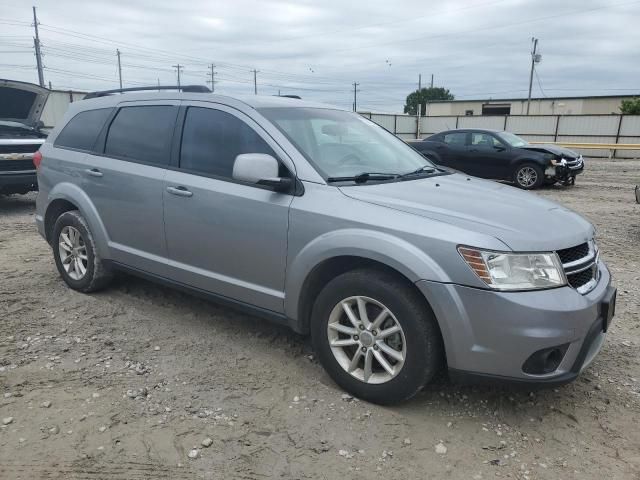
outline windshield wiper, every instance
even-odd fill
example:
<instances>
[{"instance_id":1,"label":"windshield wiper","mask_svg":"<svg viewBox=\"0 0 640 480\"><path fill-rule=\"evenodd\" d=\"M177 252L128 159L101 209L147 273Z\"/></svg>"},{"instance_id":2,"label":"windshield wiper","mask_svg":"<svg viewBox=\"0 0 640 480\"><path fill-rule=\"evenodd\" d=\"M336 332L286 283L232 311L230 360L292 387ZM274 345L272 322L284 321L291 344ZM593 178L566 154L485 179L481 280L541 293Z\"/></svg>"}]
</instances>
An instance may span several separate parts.
<instances>
[{"instance_id":1,"label":"windshield wiper","mask_svg":"<svg viewBox=\"0 0 640 480\"><path fill-rule=\"evenodd\" d=\"M389 180L398 178L401 175L390 173L363 172L359 174L351 176L329 177L327 178L327 182L340 182L353 181L356 183L364 183L370 180Z\"/></svg>"},{"instance_id":2,"label":"windshield wiper","mask_svg":"<svg viewBox=\"0 0 640 480\"><path fill-rule=\"evenodd\" d=\"M425 165L417 169L407 173L399 175L398 179L399 178L403 178L420 174L424 173L425 174L431 174L436 172L440 170L436 168L428 165Z\"/></svg>"}]
</instances>

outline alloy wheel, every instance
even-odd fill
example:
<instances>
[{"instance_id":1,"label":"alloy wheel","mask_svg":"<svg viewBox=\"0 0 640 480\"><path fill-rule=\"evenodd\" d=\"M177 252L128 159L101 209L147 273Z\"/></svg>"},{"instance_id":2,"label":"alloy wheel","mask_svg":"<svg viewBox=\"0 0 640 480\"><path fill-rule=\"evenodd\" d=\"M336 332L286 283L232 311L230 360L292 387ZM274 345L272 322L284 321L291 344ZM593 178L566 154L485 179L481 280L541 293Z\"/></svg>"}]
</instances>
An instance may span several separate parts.
<instances>
[{"instance_id":1,"label":"alloy wheel","mask_svg":"<svg viewBox=\"0 0 640 480\"><path fill-rule=\"evenodd\" d=\"M65 271L70 278L77 281L82 279L86 275L88 264L88 259L86 245L84 240L78 229L72 226L66 226L62 228L59 237L59 249L60 261Z\"/></svg>"},{"instance_id":2,"label":"alloy wheel","mask_svg":"<svg viewBox=\"0 0 640 480\"><path fill-rule=\"evenodd\" d=\"M397 376L403 367L406 357L406 342L403 328L392 312L384 305L375 299L363 296L353 296L340 301L331 311L327 327L329 345L336 360L344 370L354 377L368 384L379 384L388 382Z\"/></svg>"},{"instance_id":3,"label":"alloy wheel","mask_svg":"<svg viewBox=\"0 0 640 480\"><path fill-rule=\"evenodd\" d=\"M538 178L538 174L535 169L531 167L525 166L518 170L517 177L518 184L525 188L529 188L536 184Z\"/></svg>"}]
</instances>

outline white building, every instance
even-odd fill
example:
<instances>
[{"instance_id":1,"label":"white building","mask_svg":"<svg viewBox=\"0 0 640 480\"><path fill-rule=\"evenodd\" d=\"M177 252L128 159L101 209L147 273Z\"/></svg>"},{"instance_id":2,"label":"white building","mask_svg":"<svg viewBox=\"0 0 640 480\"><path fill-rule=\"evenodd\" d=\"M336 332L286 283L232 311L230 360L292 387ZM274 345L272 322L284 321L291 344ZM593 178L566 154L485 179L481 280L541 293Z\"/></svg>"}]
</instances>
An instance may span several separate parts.
<instances>
[{"instance_id":1,"label":"white building","mask_svg":"<svg viewBox=\"0 0 640 480\"><path fill-rule=\"evenodd\" d=\"M575 97L560 97L532 98L529 113L533 115L568 115L591 114L620 114L621 100L640 97L640 93L635 95L597 96ZM489 115L527 115L527 99L518 99L457 100L432 102L427 105L426 116Z\"/></svg>"}]
</instances>

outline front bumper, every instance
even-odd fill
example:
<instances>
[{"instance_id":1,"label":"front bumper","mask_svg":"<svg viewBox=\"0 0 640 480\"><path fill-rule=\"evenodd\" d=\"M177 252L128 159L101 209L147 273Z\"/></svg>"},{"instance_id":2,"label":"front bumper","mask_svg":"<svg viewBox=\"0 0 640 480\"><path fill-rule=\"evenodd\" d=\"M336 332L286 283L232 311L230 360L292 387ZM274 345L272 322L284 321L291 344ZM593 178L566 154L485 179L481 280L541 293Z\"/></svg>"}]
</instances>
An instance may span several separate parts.
<instances>
[{"instance_id":1,"label":"front bumper","mask_svg":"<svg viewBox=\"0 0 640 480\"><path fill-rule=\"evenodd\" d=\"M555 180L562 183L569 184L575 182L575 177L584 171L584 159L580 156L576 161L564 164L558 164L554 166L549 166L545 171L545 176L546 178Z\"/></svg>"},{"instance_id":2,"label":"front bumper","mask_svg":"<svg viewBox=\"0 0 640 480\"><path fill-rule=\"evenodd\" d=\"M422 281L415 283L430 303L439 322L443 337L448 365L453 379L476 380L480 379L503 380L527 383L556 384L569 382L591 363L602 347L606 334L603 329L602 312L603 301L612 295L611 279L608 269L599 261L600 280L593 290L584 295L569 287L541 291L521 292L499 292L456 285ZM540 350L568 344L568 348L556 369L552 372L538 375L525 373L522 366L532 354Z\"/></svg>"}]
</instances>

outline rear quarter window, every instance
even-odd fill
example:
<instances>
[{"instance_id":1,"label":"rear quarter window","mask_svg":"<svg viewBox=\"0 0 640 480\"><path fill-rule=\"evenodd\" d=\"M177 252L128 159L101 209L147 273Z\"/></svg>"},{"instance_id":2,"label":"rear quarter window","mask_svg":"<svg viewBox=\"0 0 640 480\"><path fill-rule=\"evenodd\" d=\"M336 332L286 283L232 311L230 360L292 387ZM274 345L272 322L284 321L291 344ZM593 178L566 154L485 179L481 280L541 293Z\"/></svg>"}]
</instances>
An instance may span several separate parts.
<instances>
[{"instance_id":1,"label":"rear quarter window","mask_svg":"<svg viewBox=\"0 0 640 480\"><path fill-rule=\"evenodd\" d=\"M107 119L114 109L110 108L105 108L80 112L71 119L63 129L54 142L54 146L74 149L78 150L91 151Z\"/></svg>"}]
</instances>

